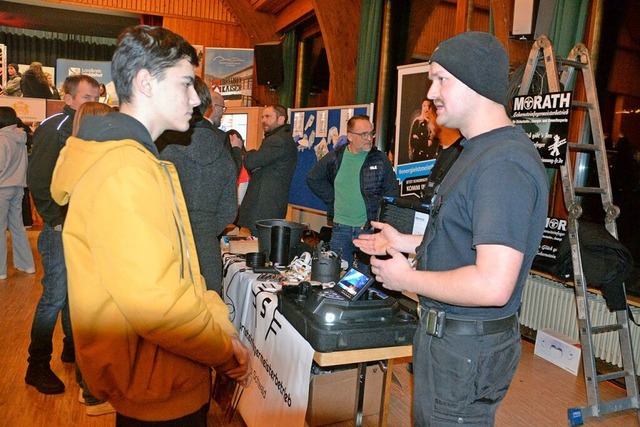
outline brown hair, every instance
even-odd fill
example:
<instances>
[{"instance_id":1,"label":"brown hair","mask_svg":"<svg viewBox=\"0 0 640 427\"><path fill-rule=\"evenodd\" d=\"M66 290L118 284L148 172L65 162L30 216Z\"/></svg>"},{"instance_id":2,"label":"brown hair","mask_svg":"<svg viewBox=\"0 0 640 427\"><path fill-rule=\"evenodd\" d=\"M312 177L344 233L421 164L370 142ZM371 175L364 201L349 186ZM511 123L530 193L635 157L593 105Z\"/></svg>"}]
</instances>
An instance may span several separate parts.
<instances>
[{"instance_id":1,"label":"brown hair","mask_svg":"<svg viewBox=\"0 0 640 427\"><path fill-rule=\"evenodd\" d=\"M48 85L48 81L46 75L45 75L42 67L42 63L34 61L30 65L29 69L32 70L37 80Z\"/></svg>"},{"instance_id":2,"label":"brown hair","mask_svg":"<svg viewBox=\"0 0 640 427\"><path fill-rule=\"evenodd\" d=\"M77 135L79 129L80 123L83 117L89 115L94 115L103 116L108 114L114 111L111 107L103 103L90 101L82 104L76 112L74 117L72 135L75 136Z\"/></svg>"}]
</instances>

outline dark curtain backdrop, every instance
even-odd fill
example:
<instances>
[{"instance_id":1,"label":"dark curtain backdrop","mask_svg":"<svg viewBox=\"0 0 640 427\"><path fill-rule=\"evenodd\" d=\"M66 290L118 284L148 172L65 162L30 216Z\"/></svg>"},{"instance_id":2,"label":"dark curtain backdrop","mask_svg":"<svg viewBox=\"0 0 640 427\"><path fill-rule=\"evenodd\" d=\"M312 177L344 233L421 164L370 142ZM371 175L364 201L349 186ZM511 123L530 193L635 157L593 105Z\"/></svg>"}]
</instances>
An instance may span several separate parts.
<instances>
[{"instance_id":1,"label":"dark curtain backdrop","mask_svg":"<svg viewBox=\"0 0 640 427\"><path fill-rule=\"evenodd\" d=\"M111 61L115 48L115 39L113 45L108 45L77 41L73 40L49 39L21 34L14 34L0 31L0 44L7 45L7 54L8 62L14 63L29 64L34 61L41 62L43 65L55 67L57 58L103 61Z\"/></svg>"}]
</instances>

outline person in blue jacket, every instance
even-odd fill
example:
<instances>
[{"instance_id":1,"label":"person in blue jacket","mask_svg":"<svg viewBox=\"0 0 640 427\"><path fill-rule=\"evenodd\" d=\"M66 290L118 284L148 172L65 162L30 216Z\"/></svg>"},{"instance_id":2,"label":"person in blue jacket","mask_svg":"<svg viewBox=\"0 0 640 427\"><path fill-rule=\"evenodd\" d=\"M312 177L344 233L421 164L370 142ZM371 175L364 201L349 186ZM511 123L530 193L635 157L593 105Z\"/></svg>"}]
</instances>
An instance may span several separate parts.
<instances>
[{"instance_id":1,"label":"person in blue jacket","mask_svg":"<svg viewBox=\"0 0 640 427\"><path fill-rule=\"evenodd\" d=\"M365 115L354 115L347 123L347 143L330 152L314 165L307 175L306 182L309 187L327 206L327 220L333 223L330 244L331 249L336 252L352 266L357 250L352 241L361 234L372 232L371 221L376 220L379 203L383 196L398 196L399 190L397 179L390 161L374 144L375 133L369 117ZM359 256L361 262L356 265L362 270L368 270L365 258Z\"/></svg>"}]
</instances>

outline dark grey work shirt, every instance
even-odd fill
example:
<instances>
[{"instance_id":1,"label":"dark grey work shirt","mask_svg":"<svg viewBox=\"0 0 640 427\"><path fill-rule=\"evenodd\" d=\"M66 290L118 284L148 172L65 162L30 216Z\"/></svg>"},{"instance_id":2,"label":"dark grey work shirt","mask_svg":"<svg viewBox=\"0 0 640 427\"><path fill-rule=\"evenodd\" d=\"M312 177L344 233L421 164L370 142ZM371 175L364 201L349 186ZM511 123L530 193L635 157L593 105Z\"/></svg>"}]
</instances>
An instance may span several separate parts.
<instances>
[{"instance_id":1,"label":"dark grey work shirt","mask_svg":"<svg viewBox=\"0 0 640 427\"><path fill-rule=\"evenodd\" d=\"M463 142L464 149L442 182L432 206L432 215L423 240L418 249L418 270L445 271L476 263L476 245L494 244L507 246L525 254L515 291L509 301L504 307L462 307L440 303L421 297L421 301L429 306L438 306L454 316L475 319L495 319L513 314L519 307L522 290L533 259L538 250L548 210L548 187L546 173L538 153L533 144L520 127L503 127Z\"/></svg>"}]
</instances>

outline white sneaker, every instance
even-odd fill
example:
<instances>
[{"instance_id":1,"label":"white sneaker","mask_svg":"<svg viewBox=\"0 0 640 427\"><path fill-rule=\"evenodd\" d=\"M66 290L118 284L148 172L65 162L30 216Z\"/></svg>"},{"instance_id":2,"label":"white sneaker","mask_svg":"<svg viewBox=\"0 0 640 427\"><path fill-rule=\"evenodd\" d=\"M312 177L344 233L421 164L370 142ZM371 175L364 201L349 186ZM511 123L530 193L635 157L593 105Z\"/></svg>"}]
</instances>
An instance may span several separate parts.
<instances>
[{"instance_id":1,"label":"white sneaker","mask_svg":"<svg viewBox=\"0 0 640 427\"><path fill-rule=\"evenodd\" d=\"M0 280L2 280L7 279L7 275L5 274L1 275L0 276Z\"/></svg>"},{"instance_id":2,"label":"white sneaker","mask_svg":"<svg viewBox=\"0 0 640 427\"><path fill-rule=\"evenodd\" d=\"M112 405L108 402L104 402L97 405L91 405L86 407L85 411L87 415L92 416L99 416L108 414L115 413L115 410Z\"/></svg>"},{"instance_id":3,"label":"white sneaker","mask_svg":"<svg viewBox=\"0 0 640 427\"><path fill-rule=\"evenodd\" d=\"M25 273L30 274L34 274L36 270L35 269L34 267L30 267L30 268L23 269L17 268L17 270L18 270Z\"/></svg>"}]
</instances>

